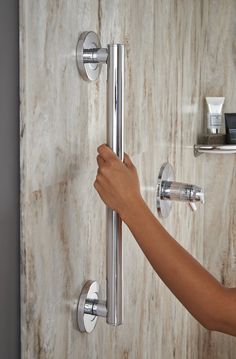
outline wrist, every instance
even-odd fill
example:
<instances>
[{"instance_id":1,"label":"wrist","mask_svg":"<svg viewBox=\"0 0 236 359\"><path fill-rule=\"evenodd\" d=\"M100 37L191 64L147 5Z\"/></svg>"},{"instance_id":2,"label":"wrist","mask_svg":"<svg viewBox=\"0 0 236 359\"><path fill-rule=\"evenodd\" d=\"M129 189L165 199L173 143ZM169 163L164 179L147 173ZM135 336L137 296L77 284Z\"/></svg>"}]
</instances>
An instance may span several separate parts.
<instances>
[{"instance_id":1,"label":"wrist","mask_svg":"<svg viewBox=\"0 0 236 359\"><path fill-rule=\"evenodd\" d=\"M144 200L141 195L140 196L135 198L125 205L119 213L120 217L121 217L122 221L128 224L130 220L138 215L138 213L139 213L148 208Z\"/></svg>"}]
</instances>

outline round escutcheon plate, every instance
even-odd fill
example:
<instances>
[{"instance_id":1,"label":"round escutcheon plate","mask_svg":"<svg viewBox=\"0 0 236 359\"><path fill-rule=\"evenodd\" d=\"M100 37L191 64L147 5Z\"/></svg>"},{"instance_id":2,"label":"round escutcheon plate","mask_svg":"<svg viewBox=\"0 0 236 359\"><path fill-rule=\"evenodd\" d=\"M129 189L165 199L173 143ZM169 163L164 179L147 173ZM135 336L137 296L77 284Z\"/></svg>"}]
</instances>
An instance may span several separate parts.
<instances>
[{"instance_id":1,"label":"round escutcheon plate","mask_svg":"<svg viewBox=\"0 0 236 359\"><path fill-rule=\"evenodd\" d=\"M98 79L101 70L102 64L96 63L84 63L83 56L84 49L85 50L93 49L97 48L101 48L101 44L99 39L96 33L92 31L87 31L89 32L83 32L80 36L77 45L76 52L76 56L77 66L80 74L85 81L94 81Z\"/></svg>"},{"instance_id":2,"label":"round escutcheon plate","mask_svg":"<svg viewBox=\"0 0 236 359\"><path fill-rule=\"evenodd\" d=\"M167 162L162 165L162 166L159 173L157 184L156 204L158 215L163 218L169 217L168 216L172 207L172 202L168 200L162 200L161 196L162 186L162 181L173 181L174 179L174 172L172 166Z\"/></svg>"},{"instance_id":3,"label":"round escutcheon plate","mask_svg":"<svg viewBox=\"0 0 236 359\"><path fill-rule=\"evenodd\" d=\"M88 314L85 313L85 307L87 298L88 299L93 300L97 300L98 298L99 290L99 286L97 282L95 281L91 280L87 281L82 289L78 302L77 313L77 321L78 327L81 332L84 332L91 333L95 327L97 322L98 317L94 315Z\"/></svg>"}]
</instances>

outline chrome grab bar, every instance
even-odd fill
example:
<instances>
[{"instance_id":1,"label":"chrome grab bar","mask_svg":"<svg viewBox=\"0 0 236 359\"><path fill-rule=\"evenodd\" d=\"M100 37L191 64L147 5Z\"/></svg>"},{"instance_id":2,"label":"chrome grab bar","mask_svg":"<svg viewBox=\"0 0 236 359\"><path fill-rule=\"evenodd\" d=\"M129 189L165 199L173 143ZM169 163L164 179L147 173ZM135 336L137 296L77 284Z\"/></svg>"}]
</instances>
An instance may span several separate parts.
<instances>
[{"instance_id":1,"label":"chrome grab bar","mask_svg":"<svg viewBox=\"0 0 236 359\"><path fill-rule=\"evenodd\" d=\"M101 70L102 63L107 63L107 143L122 161L123 159L123 133L124 103L124 45L120 44L116 44L108 45L107 49L102 49L98 36L93 32L85 32L80 35L77 47L77 64L80 75L87 81L93 81L98 78ZM122 324L122 222L119 214L107 207L107 221L106 225L107 247L106 257L107 273L107 286L106 291L107 297L106 301L99 300L99 287L97 281L87 281L82 290L79 299L77 309L77 321L79 330L83 332L91 332L94 328L96 324L98 316L106 317L107 323L116 326Z\"/></svg>"},{"instance_id":2,"label":"chrome grab bar","mask_svg":"<svg viewBox=\"0 0 236 359\"><path fill-rule=\"evenodd\" d=\"M107 78L107 108L108 144L121 160L123 161L123 123L124 111L123 107L124 87L124 46L119 44L117 45L108 45ZM122 323L122 222L120 216L114 211L107 207L107 221L106 225L107 229L107 312L107 324L118 325Z\"/></svg>"}]
</instances>

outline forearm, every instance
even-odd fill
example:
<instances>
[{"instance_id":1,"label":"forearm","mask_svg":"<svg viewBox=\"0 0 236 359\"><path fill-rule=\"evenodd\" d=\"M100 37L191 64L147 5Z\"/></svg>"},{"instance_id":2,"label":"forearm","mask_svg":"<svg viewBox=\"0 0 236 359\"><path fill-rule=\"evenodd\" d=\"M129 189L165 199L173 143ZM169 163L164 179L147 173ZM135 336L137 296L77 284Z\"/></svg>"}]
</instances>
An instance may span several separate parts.
<instances>
[{"instance_id":1,"label":"forearm","mask_svg":"<svg viewBox=\"0 0 236 359\"><path fill-rule=\"evenodd\" d=\"M120 214L123 221L127 224L144 253L159 276L174 294L199 322L209 329L221 331L236 336L236 289L226 289L209 273L182 247L172 238L153 215L143 200L140 193L140 187L137 172L135 167L127 154L124 155L124 162L121 162L113 152L105 145L101 145L98 149L99 154L97 160L99 166L98 171L94 185L100 196L108 206Z\"/></svg>"},{"instance_id":2,"label":"forearm","mask_svg":"<svg viewBox=\"0 0 236 359\"><path fill-rule=\"evenodd\" d=\"M146 256L156 272L173 293L200 323L206 327L214 330L217 326L221 319L217 317L217 313L220 316L222 304L222 297L224 294L224 289L216 279L208 272L182 247L177 243L161 225L148 208L143 200L140 199L139 203L135 204L124 213L122 218L126 223Z\"/></svg>"}]
</instances>

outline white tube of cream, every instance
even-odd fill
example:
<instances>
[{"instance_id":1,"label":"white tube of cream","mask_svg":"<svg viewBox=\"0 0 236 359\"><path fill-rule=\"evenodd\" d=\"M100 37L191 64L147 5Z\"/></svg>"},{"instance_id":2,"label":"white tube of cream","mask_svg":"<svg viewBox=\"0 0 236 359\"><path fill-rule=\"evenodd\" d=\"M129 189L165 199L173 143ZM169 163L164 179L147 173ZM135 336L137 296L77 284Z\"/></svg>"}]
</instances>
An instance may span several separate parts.
<instances>
[{"instance_id":1,"label":"white tube of cream","mask_svg":"<svg viewBox=\"0 0 236 359\"><path fill-rule=\"evenodd\" d=\"M207 107L208 105L207 125L207 132L211 134L215 134L222 133L223 131L222 110L225 98L223 97L206 97Z\"/></svg>"}]
</instances>

